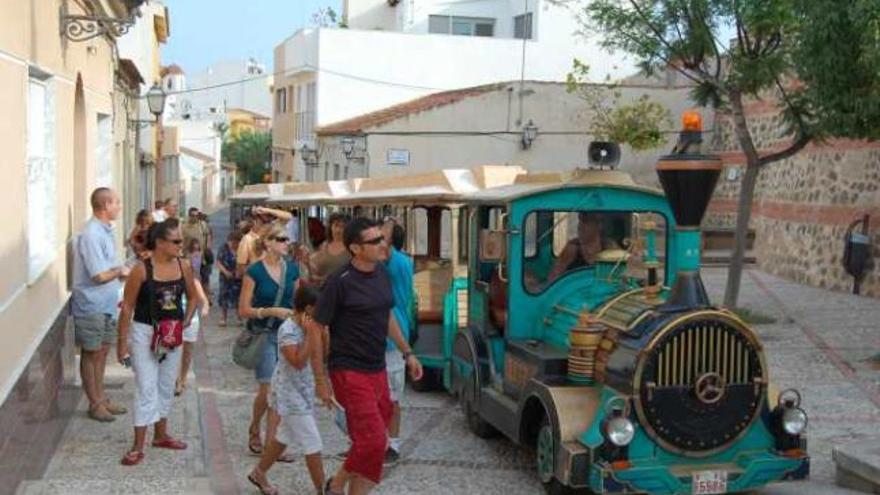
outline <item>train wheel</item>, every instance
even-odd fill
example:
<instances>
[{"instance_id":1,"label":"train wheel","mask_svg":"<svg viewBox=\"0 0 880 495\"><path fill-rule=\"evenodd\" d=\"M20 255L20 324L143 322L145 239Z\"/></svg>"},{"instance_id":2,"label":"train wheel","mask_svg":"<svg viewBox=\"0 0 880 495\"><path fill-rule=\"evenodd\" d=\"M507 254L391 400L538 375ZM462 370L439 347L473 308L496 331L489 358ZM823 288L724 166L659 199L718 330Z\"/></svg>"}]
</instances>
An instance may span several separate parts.
<instances>
[{"instance_id":1,"label":"train wheel","mask_svg":"<svg viewBox=\"0 0 880 495\"><path fill-rule=\"evenodd\" d=\"M551 426L546 416L542 420L541 425L538 431L535 445L536 455L536 465L539 478L546 492L550 495L570 495L584 493L573 489L564 485L557 480L555 476L555 458L557 447L557 442Z\"/></svg>"},{"instance_id":2,"label":"train wheel","mask_svg":"<svg viewBox=\"0 0 880 495\"><path fill-rule=\"evenodd\" d=\"M497 430L480 416L476 406L476 396L477 392L476 383L476 370L469 380L465 383L460 395L460 404L462 412L464 415L469 428L475 435L481 438L491 438L497 435Z\"/></svg>"}]
</instances>

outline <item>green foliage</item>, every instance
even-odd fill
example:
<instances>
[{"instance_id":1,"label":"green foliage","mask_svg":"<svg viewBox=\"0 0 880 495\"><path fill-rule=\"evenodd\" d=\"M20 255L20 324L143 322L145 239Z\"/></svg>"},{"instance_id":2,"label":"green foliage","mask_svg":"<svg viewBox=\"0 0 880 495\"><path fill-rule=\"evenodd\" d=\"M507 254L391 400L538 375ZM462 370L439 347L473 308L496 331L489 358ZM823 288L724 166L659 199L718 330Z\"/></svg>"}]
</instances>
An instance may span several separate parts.
<instances>
[{"instance_id":1,"label":"green foliage","mask_svg":"<svg viewBox=\"0 0 880 495\"><path fill-rule=\"evenodd\" d=\"M745 156L747 169L740 191L734 248L724 302L726 307L735 307L739 291L748 224L755 185L761 167L793 156L811 142L831 137L880 140L880 0L550 0L558 3L579 4L584 33L602 32L604 46L633 54L640 68L647 74L660 70L676 70L694 83L693 97L699 104L729 108L736 137ZM744 109L744 96L764 97L771 93L779 102L785 135L792 139L786 148L770 151L757 149ZM728 49L729 36L736 36Z\"/></svg>"},{"instance_id":2,"label":"green foliage","mask_svg":"<svg viewBox=\"0 0 880 495\"><path fill-rule=\"evenodd\" d=\"M635 151L642 151L658 147L665 142L663 129L671 124L669 111L661 104L652 100L646 95L641 96L631 103L621 103L621 93L616 85L608 84L593 84L585 81L590 67L575 58L572 71L567 75L566 86L569 93L575 93L585 101L592 118L590 132L594 140L603 141L611 141L627 145Z\"/></svg>"},{"instance_id":3,"label":"green foliage","mask_svg":"<svg viewBox=\"0 0 880 495\"><path fill-rule=\"evenodd\" d=\"M797 35L798 42L792 51L792 60L799 78L805 84L799 96L809 101L826 135L860 138L880 139L880 0L802 0L798 2L802 18Z\"/></svg>"},{"instance_id":4,"label":"green foliage","mask_svg":"<svg viewBox=\"0 0 880 495\"><path fill-rule=\"evenodd\" d=\"M880 2L873 0L602 0L571 2L584 5L580 10L585 33L597 30L604 34L602 45L634 54L640 68L647 74L672 66L696 84L692 97L700 104L723 108L731 99L747 95L760 97L771 91L779 93L787 129L796 141L827 137L880 138ZM726 36L736 36L729 50Z\"/></svg>"},{"instance_id":5,"label":"green foliage","mask_svg":"<svg viewBox=\"0 0 880 495\"><path fill-rule=\"evenodd\" d=\"M241 185L253 184L263 182L264 175L269 173L269 166L271 162L272 138L270 133L247 131L243 131L237 139L231 139L224 141L222 148L222 160L235 163L238 168L238 180Z\"/></svg>"}]
</instances>

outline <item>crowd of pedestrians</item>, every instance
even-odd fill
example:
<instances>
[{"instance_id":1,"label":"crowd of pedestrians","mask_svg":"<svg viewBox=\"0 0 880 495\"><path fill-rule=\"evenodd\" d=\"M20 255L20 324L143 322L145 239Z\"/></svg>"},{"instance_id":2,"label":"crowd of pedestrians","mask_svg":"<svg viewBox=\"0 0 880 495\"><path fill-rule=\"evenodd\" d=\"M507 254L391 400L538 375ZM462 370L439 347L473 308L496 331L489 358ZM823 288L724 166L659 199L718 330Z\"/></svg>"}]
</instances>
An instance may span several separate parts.
<instances>
[{"instance_id":1,"label":"crowd of pedestrians","mask_svg":"<svg viewBox=\"0 0 880 495\"><path fill-rule=\"evenodd\" d=\"M381 481L383 464L396 462L400 455L400 417L407 370L414 381L422 378L422 367L408 343L411 323L413 260L401 251L405 232L393 218L382 222L333 214L322 228L309 223L308 239L300 239L299 219L295 212L255 206L215 251L213 231L205 213L190 207L184 220L178 219L178 204L170 199L156 202L154 210L141 210L127 238L128 261L122 263L114 245L113 224L122 210L119 195L107 188L97 188L91 196L93 216L76 238L72 306L76 342L80 347L82 384L89 403L88 416L107 423L129 410L105 397L103 383L107 354L115 341L118 361L133 371L136 388L133 409L134 440L120 462L128 467L143 462L147 428L153 426L152 447L183 450L188 446L171 435L168 420L175 395L184 392L201 321L216 306L221 328L238 324L255 353L250 361L235 360L253 371L256 387L246 448L260 459L246 477L263 494L278 493L266 475L276 462L292 462L302 454L317 494L365 494ZM315 417L320 407L334 409L351 441L343 463L330 478L325 477L321 454L324 447ZM211 282L215 266L219 282L215 296Z\"/></svg>"}]
</instances>

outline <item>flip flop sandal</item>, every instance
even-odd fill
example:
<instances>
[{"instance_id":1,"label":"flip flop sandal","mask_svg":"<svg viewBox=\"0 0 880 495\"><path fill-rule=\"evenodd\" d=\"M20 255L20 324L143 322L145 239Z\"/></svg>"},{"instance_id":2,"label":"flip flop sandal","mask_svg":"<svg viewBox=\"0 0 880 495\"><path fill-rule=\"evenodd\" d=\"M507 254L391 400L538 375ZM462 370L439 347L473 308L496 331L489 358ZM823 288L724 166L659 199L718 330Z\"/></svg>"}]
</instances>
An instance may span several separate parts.
<instances>
[{"instance_id":1,"label":"flip flop sandal","mask_svg":"<svg viewBox=\"0 0 880 495\"><path fill-rule=\"evenodd\" d=\"M269 484L264 485L260 484L254 476L254 472L250 472L247 476L248 481L256 487L257 487L262 495L277 495L279 492L277 488Z\"/></svg>"},{"instance_id":2,"label":"flip flop sandal","mask_svg":"<svg viewBox=\"0 0 880 495\"><path fill-rule=\"evenodd\" d=\"M151 445L155 448L162 448L174 450L184 450L188 447L186 443L177 439L171 437L167 437L159 441L154 440Z\"/></svg>"},{"instance_id":3,"label":"flip flop sandal","mask_svg":"<svg viewBox=\"0 0 880 495\"><path fill-rule=\"evenodd\" d=\"M249 435L248 448L251 453L255 455L261 455L263 451L263 447L261 441L260 436L258 432L256 434L253 430L249 430Z\"/></svg>"},{"instance_id":4,"label":"flip flop sandal","mask_svg":"<svg viewBox=\"0 0 880 495\"><path fill-rule=\"evenodd\" d=\"M142 462L145 456L143 452L137 451L130 451L125 454L121 460L121 464L127 466L133 466L138 464Z\"/></svg>"},{"instance_id":5,"label":"flip flop sandal","mask_svg":"<svg viewBox=\"0 0 880 495\"><path fill-rule=\"evenodd\" d=\"M284 452L280 454L276 460L277 462L286 463L294 463L296 460L296 456L288 452Z\"/></svg>"},{"instance_id":6,"label":"flip flop sandal","mask_svg":"<svg viewBox=\"0 0 880 495\"><path fill-rule=\"evenodd\" d=\"M330 489L332 481L333 478L328 478L325 484L324 489L324 495L345 495L344 492L337 492Z\"/></svg>"}]
</instances>

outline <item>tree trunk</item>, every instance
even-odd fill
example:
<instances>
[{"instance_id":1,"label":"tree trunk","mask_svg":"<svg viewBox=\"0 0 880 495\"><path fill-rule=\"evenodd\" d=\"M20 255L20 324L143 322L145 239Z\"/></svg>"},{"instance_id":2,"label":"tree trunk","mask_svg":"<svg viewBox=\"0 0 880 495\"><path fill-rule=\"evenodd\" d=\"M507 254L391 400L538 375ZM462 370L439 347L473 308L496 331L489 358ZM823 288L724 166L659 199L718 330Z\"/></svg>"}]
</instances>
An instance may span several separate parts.
<instances>
[{"instance_id":1,"label":"tree trunk","mask_svg":"<svg viewBox=\"0 0 880 495\"><path fill-rule=\"evenodd\" d=\"M756 163L747 165L741 185L737 208L737 213L734 242L734 248L731 257L723 305L730 309L736 308L741 284L745 250L748 238L748 227L751 214L755 186L761 169Z\"/></svg>"},{"instance_id":2,"label":"tree trunk","mask_svg":"<svg viewBox=\"0 0 880 495\"><path fill-rule=\"evenodd\" d=\"M733 88L728 90L728 94L734 126L735 134L746 159L745 173L741 185L737 208L734 249L732 253L724 299L724 306L730 309L735 308L738 301L748 229L755 186L760 170L760 159L749 129L742 100L742 93L737 89Z\"/></svg>"}]
</instances>

